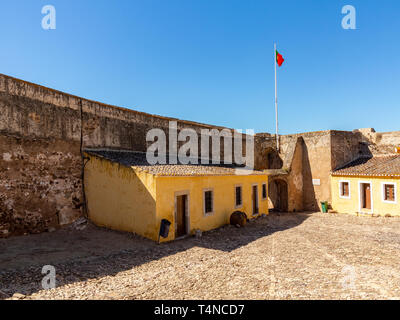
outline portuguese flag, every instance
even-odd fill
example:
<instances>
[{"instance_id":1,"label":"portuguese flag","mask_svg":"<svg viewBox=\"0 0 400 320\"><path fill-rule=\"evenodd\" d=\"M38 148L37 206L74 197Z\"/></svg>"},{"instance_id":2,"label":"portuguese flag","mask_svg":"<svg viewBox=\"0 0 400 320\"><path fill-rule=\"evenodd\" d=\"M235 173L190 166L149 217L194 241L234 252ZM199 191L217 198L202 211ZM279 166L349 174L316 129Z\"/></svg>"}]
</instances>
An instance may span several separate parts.
<instances>
[{"instance_id":1,"label":"portuguese flag","mask_svg":"<svg viewBox=\"0 0 400 320\"><path fill-rule=\"evenodd\" d=\"M279 67L283 64L284 60L283 56L276 50L276 61Z\"/></svg>"}]
</instances>

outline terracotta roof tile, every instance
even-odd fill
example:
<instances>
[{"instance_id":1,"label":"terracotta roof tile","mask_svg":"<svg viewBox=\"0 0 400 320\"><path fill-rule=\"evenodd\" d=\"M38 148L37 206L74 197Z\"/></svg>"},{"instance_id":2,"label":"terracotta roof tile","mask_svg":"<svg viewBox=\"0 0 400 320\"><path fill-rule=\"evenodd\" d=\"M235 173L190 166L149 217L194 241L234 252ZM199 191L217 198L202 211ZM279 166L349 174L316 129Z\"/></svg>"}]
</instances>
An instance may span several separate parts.
<instances>
[{"instance_id":1,"label":"terracotta roof tile","mask_svg":"<svg viewBox=\"0 0 400 320\"><path fill-rule=\"evenodd\" d=\"M196 176L219 175L236 175L236 169L242 170L242 174L251 175L266 175L261 171L251 171L240 166L220 164L211 164L207 165L201 164L159 164L153 165L149 163L146 158L146 153L139 152L125 151L94 150L93 150L85 150L86 153L102 158L106 159L112 162L118 163L128 167L132 167L157 176Z\"/></svg>"},{"instance_id":2,"label":"terracotta roof tile","mask_svg":"<svg viewBox=\"0 0 400 320\"><path fill-rule=\"evenodd\" d=\"M386 156L361 157L337 169L332 172L333 175L349 175L372 176L400 176L400 155L384 155Z\"/></svg>"}]
</instances>

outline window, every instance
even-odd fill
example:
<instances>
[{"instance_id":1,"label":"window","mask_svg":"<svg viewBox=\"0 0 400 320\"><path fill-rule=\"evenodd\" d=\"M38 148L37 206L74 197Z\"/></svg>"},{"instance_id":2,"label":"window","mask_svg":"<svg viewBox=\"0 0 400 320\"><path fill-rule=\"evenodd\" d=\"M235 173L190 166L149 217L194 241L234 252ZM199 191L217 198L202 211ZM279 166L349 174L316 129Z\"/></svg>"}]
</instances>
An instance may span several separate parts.
<instances>
[{"instance_id":1,"label":"window","mask_svg":"<svg viewBox=\"0 0 400 320\"><path fill-rule=\"evenodd\" d=\"M209 215L213 213L213 190L209 189L208 190L204 190L204 213L205 215Z\"/></svg>"},{"instance_id":2,"label":"window","mask_svg":"<svg viewBox=\"0 0 400 320\"><path fill-rule=\"evenodd\" d=\"M266 200L267 198L267 187L266 183L263 183L262 186L262 200Z\"/></svg>"},{"instance_id":3,"label":"window","mask_svg":"<svg viewBox=\"0 0 400 320\"><path fill-rule=\"evenodd\" d=\"M340 186L339 194L341 198L350 198L350 185L349 181L340 181L339 187Z\"/></svg>"},{"instance_id":4,"label":"window","mask_svg":"<svg viewBox=\"0 0 400 320\"><path fill-rule=\"evenodd\" d=\"M396 202L396 188L395 184L391 184L385 183L383 185L383 201L388 202Z\"/></svg>"},{"instance_id":5,"label":"window","mask_svg":"<svg viewBox=\"0 0 400 320\"><path fill-rule=\"evenodd\" d=\"M396 200L394 198L394 185L390 185L386 184L385 187L385 200L388 201L392 201Z\"/></svg>"},{"instance_id":6,"label":"window","mask_svg":"<svg viewBox=\"0 0 400 320\"><path fill-rule=\"evenodd\" d=\"M242 198L242 186L236 186L235 189L235 207L238 208L242 206L243 205Z\"/></svg>"}]
</instances>

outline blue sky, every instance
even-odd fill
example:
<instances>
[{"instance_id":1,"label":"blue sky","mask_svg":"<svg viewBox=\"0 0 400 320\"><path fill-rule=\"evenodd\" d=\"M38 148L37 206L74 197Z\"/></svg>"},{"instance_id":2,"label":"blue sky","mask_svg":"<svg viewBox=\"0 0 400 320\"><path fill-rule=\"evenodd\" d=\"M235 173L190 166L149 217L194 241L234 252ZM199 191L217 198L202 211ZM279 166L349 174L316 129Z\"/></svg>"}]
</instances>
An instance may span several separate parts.
<instances>
[{"instance_id":1,"label":"blue sky","mask_svg":"<svg viewBox=\"0 0 400 320\"><path fill-rule=\"evenodd\" d=\"M326 0L259 1L255 0L121 0L117 1L37 0L8 1L0 3L0 72L12 76L87 98L150 113L241 129L251 128L258 132L275 132L273 43L277 41L279 52L285 57L285 63L278 71L280 130L282 134L330 129L349 130L365 127L373 127L378 131L399 130L400 108L400 0L350 0L346 1ZM54 5L57 11L57 29L44 31L41 26L42 7L48 4ZM341 28L342 7L348 3L357 9L357 30L345 30Z\"/></svg>"}]
</instances>

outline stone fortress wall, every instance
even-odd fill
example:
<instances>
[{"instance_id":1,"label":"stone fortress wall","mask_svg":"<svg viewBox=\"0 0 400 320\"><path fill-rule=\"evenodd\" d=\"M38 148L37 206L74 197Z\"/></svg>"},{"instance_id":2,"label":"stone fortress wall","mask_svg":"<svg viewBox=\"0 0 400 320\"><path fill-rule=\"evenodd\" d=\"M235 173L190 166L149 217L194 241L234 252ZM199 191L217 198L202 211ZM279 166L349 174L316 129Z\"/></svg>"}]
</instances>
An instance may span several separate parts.
<instances>
[{"instance_id":1,"label":"stone fortress wall","mask_svg":"<svg viewBox=\"0 0 400 320\"><path fill-rule=\"evenodd\" d=\"M227 128L159 116L108 105L75 96L0 74L0 237L50 231L73 222L84 214L84 202L82 180L84 160L80 151L85 148L96 148L119 149L145 152L148 146L146 135L150 129L159 128L167 132L171 121L177 121L178 130L189 128L199 133L203 129L213 129L222 130ZM280 136L281 150L276 149L275 136L264 133L255 135L255 168L259 170L270 170L272 184L276 180L284 182L287 188L286 211L318 210L320 201L325 200L330 201L329 175L331 170L363 154L392 153L395 146L400 146L400 132L375 133L373 129L364 129L351 132L337 131L326 131ZM274 207L274 185L270 185L271 191L271 207ZM222 160L224 155L224 146L222 140L220 154ZM245 135L243 135L243 153L245 149ZM283 183L279 187L286 188Z\"/></svg>"},{"instance_id":2,"label":"stone fortress wall","mask_svg":"<svg viewBox=\"0 0 400 320\"><path fill-rule=\"evenodd\" d=\"M83 214L84 202L82 188L83 160L80 151L85 148L96 148L119 149L146 152L147 148L146 135L150 129L158 128L168 133L170 121L176 121L178 130L190 128L199 133L203 129L215 129L220 131L226 128L159 116L108 105L75 96L0 74L0 237L30 233L37 233L50 230L71 223ZM224 144L221 140L221 160L224 155ZM245 135L243 135L243 151L246 147Z\"/></svg>"},{"instance_id":3,"label":"stone fortress wall","mask_svg":"<svg viewBox=\"0 0 400 320\"><path fill-rule=\"evenodd\" d=\"M270 207L276 207L279 200L277 186L273 184L275 180L283 181L288 187L287 211L320 211L322 201L331 201L330 172L360 156L371 156L381 154L393 154L400 145L400 131L380 133L371 128L366 129L357 129L353 131L343 131L331 130L280 136L280 150L269 152L274 157L269 157L269 167L272 175L270 181ZM272 150L272 146L276 146L275 135L262 133L257 135L259 140L258 146L263 150Z\"/></svg>"}]
</instances>

